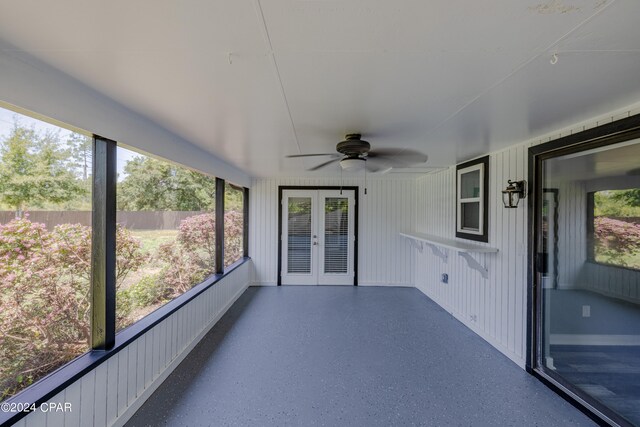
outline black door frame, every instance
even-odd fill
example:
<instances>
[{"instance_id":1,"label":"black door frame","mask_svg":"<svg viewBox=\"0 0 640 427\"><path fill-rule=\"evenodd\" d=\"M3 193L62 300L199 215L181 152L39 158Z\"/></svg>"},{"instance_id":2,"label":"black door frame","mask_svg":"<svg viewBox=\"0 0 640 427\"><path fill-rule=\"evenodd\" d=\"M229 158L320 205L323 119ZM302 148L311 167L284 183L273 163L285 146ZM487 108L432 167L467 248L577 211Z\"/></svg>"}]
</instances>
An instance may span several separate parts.
<instances>
[{"instance_id":1,"label":"black door frame","mask_svg":"<svg viewBox=\"0 0 640 427\"><path fill-rule=\"evenodd\" d=\"M537 254L541 233L541 205L543 197L542 163L549 159L640 138L640 114L639 114L564 137L528 149L528 179L529 183L528 212L528 259L527 272L528 276L527 299L527 341L526 370L552 389L599 424L629 425L627 421L611 410L586 394L543 365L540 360L541 348L542 320L542 288L538 284L541 278L539 261Z\"/></svg>"},{"instance_id":2,"label":"black door frame","mask_svg":"<svg viewBox=\"0 0 640 427\"><path fill-rule=\"evenodd\" d=\"M354 286L358 286L358 240L359 223L358 219L359 197L359 186L278 186L278 271L277 286L281 286L282 266L282 202L283 190L354 190L354 196L355 205L354 209L354 232L355 236L354 247Z\"/></svg>"}]
</instances>

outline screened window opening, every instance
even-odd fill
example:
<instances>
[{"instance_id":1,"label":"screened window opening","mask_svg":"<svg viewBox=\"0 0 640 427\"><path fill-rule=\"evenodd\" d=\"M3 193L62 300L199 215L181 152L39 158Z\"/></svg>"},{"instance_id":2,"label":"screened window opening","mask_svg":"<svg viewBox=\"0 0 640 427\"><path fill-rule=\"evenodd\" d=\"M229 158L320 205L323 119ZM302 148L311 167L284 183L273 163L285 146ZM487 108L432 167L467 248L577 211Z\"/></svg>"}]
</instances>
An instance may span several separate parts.
<instances>
[{"instance_id":1,"label":"screened window opening","mask_svg":"<svg viewBox=\"0 0 640 427\"><path fill-rule=\"evenodd\" d=\"M243 188L225 181L225 194L224 205L225 209L224 216L224 265L226 268L243 257L244 209L244 195Z\"/></svg>"},{"instance_id":2,"label":"screened window opening","mask_svg":"<svg viewBox=\"0 0 640 427\"><path fill-rule=\"evenodd\" d=\"M169 162L150 157L118 146L117 152L118 174L117 191L116 268L116 314L118 330L130 325L200 283L215 271L215 178Z\"/></svg>"},{"instance_id":3,"label":"screened window opening","mask_svg":"<svg viewBox=\"0 0 640 427\"><path fill-rule=\"evenodd\" d=\"M90 316L91 214L91 180L92 138L0 108L0 400L6 399L88 350L90 346Z\"/></svg>"},{"instance_id":4,"label":"screened window opening","mask_svg":"<svg viewBox=\"0 0 640 427\"><path fill-rule=\"evenodd\" d=\"M640 270L640 182L636 188L597 191L589 194L589 202L590 229L590 259L598 263L633 269Z\"/></svg>"}]
</instances>

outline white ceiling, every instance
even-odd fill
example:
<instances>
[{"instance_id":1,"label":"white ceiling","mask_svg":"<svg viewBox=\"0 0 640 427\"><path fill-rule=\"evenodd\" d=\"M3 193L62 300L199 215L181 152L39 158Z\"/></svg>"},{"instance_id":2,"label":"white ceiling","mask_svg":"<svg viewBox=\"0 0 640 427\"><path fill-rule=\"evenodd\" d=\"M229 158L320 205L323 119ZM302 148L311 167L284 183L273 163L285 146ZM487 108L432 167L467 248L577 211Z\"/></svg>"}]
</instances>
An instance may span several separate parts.
<instances>
[{"instance_id":1,"label":"white ceiling","mask_svg":"<svg viewBox=\"0 0 640 427\"><path fill-rule=\"evenodd\" d=\"M0 41L39 59L254 176L297 175L321 161L317 159L284 159L285 154L331 152L346 132L361 132L374 148L397 147L417 149L429 155L428 167L447 166L640 101L640 2L636 0L260 0L155 0L117 1L59 0L52 2L29 0L1 1L0 6ZM549 63L554 52L559 56L556 65Z\"/></svg>"}]
</instances>

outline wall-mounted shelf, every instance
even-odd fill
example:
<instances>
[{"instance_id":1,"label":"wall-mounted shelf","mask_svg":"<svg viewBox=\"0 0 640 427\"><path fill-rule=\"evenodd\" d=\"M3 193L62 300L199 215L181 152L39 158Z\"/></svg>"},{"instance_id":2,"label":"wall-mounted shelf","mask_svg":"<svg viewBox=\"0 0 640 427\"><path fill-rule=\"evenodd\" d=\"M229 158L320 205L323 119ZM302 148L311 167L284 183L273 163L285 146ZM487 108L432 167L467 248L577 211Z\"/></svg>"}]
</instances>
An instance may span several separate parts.
<instances>
[{"instance_id":1,"label":"wall-mounted shelf","mask_svg":"<svg viewBox=\"0 0 640 427\"><path fill-rule=\"evenodd\" d=\"M496 253L500 250L496 248L465 243L455 240L427 234L414 232L410 233L400 233L401 236L408 238L412 245L422 252L424 245L429 246L433 253L447 263L448 255L448 250L453 250L457 252L459 256L465 259L469 267L478 271L484 278L488 278L488 272L487 268L478 262L471 254L474 253Z\"/></svg>"}]
</instances>

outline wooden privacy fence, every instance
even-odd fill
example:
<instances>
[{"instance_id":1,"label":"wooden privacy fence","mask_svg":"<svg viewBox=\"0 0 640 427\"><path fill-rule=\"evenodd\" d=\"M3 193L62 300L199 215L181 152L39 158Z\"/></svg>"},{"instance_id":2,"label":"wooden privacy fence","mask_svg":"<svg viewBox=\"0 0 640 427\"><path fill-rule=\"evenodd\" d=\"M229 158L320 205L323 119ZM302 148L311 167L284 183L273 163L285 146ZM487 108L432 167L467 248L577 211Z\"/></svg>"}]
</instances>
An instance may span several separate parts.
<instances>
[{"instance_id":1,"label":"wooden privacy fence","mask_svg":"<svg viewBox=\"0 0 640 427\"><path fill-rule=\"evenodd\" d=\"M117 222L129 229L138 230L170 230L178 228L181 221L189 217L205 213L197 211L122 211L117 213ZM72 224L91 225L91 211L33 211L27 213L29 221L43 223L50 230L60 224ZM15 211L0 211L0 224L4 224L15 218Z\"/></svg>"},{"instance_id":2,"label":"wooden privacy fence","mask_svg":"<svg viewBox=\"0 0 640 427\"><path fill-rule=\"evenodd\" d=\"M124 211L116 213L116 221L129 229L142 230L172 230L178 228L182 220L197 215L202 214L207 212L191 211Z\"/></svg>"}]
</instances>

